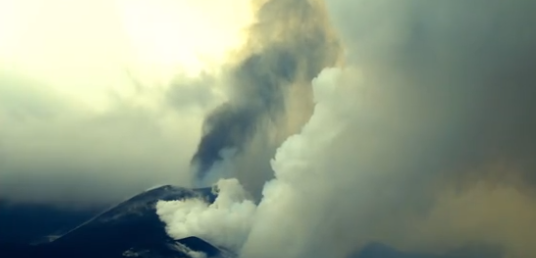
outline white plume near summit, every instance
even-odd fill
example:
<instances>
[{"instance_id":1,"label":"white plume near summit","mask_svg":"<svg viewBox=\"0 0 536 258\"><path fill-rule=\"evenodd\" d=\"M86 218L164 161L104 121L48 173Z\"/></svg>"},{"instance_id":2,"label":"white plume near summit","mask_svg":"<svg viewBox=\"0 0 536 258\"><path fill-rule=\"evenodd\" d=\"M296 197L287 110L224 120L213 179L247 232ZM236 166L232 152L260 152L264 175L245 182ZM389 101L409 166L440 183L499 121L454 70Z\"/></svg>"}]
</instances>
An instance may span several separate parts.
<instances>
[{"instance_id":1,"label":"white plume near summit","mask_svg":"<svg viewBox=\"0 0 536 258\"><path fill-rule=\"evenodd\" d=\"M266 257L281 254L285 257L306 257L306 250L320 251L322 245L312 249L310 245L318 237L314 232L316 224L320 224L326 212L317 210L325 208L314 201L324 201L317 199L336 190L336 186L326 181L332 173L316 162L328 150L333 139L345 129L345 119L340 119L353 105L348 97L342 97L347 93L353 93L347 89L336 86L336 81L341 77L342 70L335 68L325 70L312 82L317 104L312 118L304 127L301 133L290 137L280 147L271 163L276 178L267 183L263 190L263 197L258 207L247 198L248 194L236 179L221 179L217 184L218 196L212 205L200 199L190 199L175 201L160 201L157 205L157 213L166 226L167 233L173 238L178 239L191 236L197 236L217 245L240 253L241 257ZM222 166L217 169L229 169ZM335 171L340 174L345 171Z\"/></svg>"},{"instance_id":2,"label":"white plume near summit","mask_svg":"<svg viewBox=\"0 0 536 258\"><path fill-rule=\"evenodd\" d=\"M246 239L252 223L256 208L255 204L247 198L248 194L236 179L222 179L216 184L219 191L218 195L214 203L210 204L201 199L196 198L173 201L159 201L156 206L159 217L166 225L166 231L172 238L177 239L193 236L201 238L220 247L224 247L236 251L238 251Z\"/></svg>"}]
</instances>

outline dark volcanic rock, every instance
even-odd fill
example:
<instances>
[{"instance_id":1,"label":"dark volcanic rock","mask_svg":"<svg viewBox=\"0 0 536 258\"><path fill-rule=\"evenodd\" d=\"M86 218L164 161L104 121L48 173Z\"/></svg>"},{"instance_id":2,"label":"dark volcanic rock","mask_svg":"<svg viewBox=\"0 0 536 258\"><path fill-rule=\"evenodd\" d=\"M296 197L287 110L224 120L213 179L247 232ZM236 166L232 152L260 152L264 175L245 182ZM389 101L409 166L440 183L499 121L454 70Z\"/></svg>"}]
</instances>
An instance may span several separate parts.
<instances>
[{"instance_id":1,"label":"dark volcanic rock","mask_svg":"<svg viewBox=\"0 0 536 258\"><path fill-rule=\"evenodd\" d=\"M189 237L182 239L176 241L188 247L193 251L202 252L208 255L209 256L214 256L218 255L221 251L221 249L219 249L213 246L207 242L199 238L195 237Z\"/></svg>"},{"instance_id":2,"label":"dark volcanic rock","mask_svg":"<svg viewBox=\"0 0 536 258\"><path fill-rule=\"evenodd\" d=\"M0 199L0 245L4 246L8 245L18 246L35 242L45 241L52 236L57 236L61 235L98 214L105 208L105 206L85 208L84 209L64 208L57 207L52 205L35 203L24 203L12 202Z\"/></svg>"},{"instance_id":3,"label":"dark volcanic rock","mask_svg":"<svg viewBox=\"0 0 536 258\"><path fill-rule=\"evenodd\" d=\"M201 198L211 203L217 197L212 188L190 189L168 185L146 191L100 214L51 242L34 246L12 245L1 246L0 257L4 258L31 257L45 257L49 258L58 257L75 257L82 258L86 257L111 258L130 256L135 257L143 257L143 254L151 254L151 257L189 257L184 251L190 249L181 243L170 238L165 231L165 226L158 217L155 206L159 200L178 200L192 198ZM218 249L205 242L203 248L210 254L219 254Z\"/></svg>"},{"instance_id":4,"label":"dark volcanic rock","mask_svg":"<svg viewBox=\"0 0 536 258\"><path fill-rule=\"evenodd\" d=\"M168 185L146 191L129 199L91 219L50 242L34 245L28 245L11 242L0 242L0 258L123 258L127 257L150 258L197 258L200 252L207 257L234 258L235 254L220 247L214 246L200 238L193 236L177 240L170 238L165 231L165 225L160 220L156 212L156 203L160 200L178 200L192 198L200 198L209 203L214 202L217 193L213 188L190 189ZM502 257L498 249L485 246L471 246L443 255L422 254L401 252L388 246L377 243L372 243L348 258L497 258Z\"/></svg>"}]
</instances>

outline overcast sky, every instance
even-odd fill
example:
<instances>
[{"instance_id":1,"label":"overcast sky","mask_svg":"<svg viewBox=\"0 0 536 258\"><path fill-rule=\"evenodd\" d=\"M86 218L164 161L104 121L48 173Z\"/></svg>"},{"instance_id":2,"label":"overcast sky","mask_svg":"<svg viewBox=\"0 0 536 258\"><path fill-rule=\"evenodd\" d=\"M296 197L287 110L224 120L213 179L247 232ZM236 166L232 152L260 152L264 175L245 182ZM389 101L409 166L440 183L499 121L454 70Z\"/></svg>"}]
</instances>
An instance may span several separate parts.
<instances>
[{"instance_id":1,"label":"overcast sky","mask_svg":"<svg viewBox=\"0 0 536 258\"><path fill-rule=\"evenodd\" d=\"M217 77L228 56L244 42L244 30L251 21L252 11L248 1L233 1L232 8L220 1L172 1L168 0L102 1L23 0L19 1L0 1L0 197L31 201L85 202L116 201L155 185L171 183L190 186L189 162L200 138L201 125L206 113L225 99L213 78Z\"/></svg>"}]
</instances>

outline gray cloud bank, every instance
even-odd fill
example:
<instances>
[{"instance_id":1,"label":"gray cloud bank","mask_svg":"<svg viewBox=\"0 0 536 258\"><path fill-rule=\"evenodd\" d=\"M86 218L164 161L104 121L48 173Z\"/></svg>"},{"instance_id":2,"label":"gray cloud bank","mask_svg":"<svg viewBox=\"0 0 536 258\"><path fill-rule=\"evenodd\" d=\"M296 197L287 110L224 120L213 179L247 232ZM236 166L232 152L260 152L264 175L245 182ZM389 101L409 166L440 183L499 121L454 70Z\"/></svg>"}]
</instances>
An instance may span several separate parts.
<instances>
[{"instance_id":1,"label":"gray cloud bank","mask_svg":"<svg viewBox=\"0 0 536 258\"><path fill-rule=\"evenodd\" d=\"M208 92L208 88L195 85L203 82L182 80L184 85L177 85L157 95L162 99L156 107L142 106L134 100L138 97L146 97L148 89L139 89L137 96L125 97L110 95L112 105L108 110L96 112L56 93L47 85L18 74L3 74L0 78L0 120L2 125L0 131L0 198L13 201L51 203L62 206L83 206L115 203L150 187L161 184L190 185L189 158L195 149L204 108L212 107L209 100L210 94L199 94L191 87L197 87L197 91ZM176 103L176 95L190 96L189 102ZM198 104L194 98L207 100Z\"/></svg>"}]
</instances>

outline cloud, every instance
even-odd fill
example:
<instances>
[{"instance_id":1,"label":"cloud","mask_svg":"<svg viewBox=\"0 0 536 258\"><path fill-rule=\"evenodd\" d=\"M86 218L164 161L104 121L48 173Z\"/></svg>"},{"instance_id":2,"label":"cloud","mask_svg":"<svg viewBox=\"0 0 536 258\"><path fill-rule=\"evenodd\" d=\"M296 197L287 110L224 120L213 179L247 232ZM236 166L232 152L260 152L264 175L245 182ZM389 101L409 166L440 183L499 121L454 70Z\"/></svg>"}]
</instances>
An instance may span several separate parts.
<instances>
[{"instance_id":1,"label":"cloud","mask_svg":"<svg viewBox=\"0 0 536 258\"><path fill-rule=\"evenodd\" d=\"M211 205L200 199L191 199L171 201L159 201L156 206L159 217L166 225L166 231L173 239L180 239L193 236L199 237L208 241L220 247L228 248L234 251L238 251L247 237L251 225L253 221L253 217L256 207L252 200L248 199L249 194L245 191L236 179L219 180L216 186L219 195Z\"/></svg>"},{"instance_id":2,"label":"cloud","mask_svg":"<svg viewBox=\"0 0 536 258\"><path fill-rule=\"evenodd\" d=\"M202 105L188 105L179 108L164 101L156 106L144 105L142 100L159 96L148 91L142 92L134 96L112 96L112 106L106 111L95 111L52 91L43 82L27 80L16 76L3 76L0 80L0 119L2 126L0 133L0 195L13 201L23 201L72 205L106 204L119 201L156 184L175 184L189 186L191 181L189 174L189 158L195 149L204 112ZM188 79L181 80L186 85Z\"/></svg>"},{"instance_id":3,"label":"cloud","mask_svg":"<svg viewBox=\"0 0 536 258\"><path fill-rule=\"evenodd\" d=\"M239 51L239 59L228 68L229 101L215 109L205 120L202 139L192 161L196 169L196 176L201 185L214 183L214 181L206 182L205 177L215 162L221 159L221 152L227 149L233 149L236 153L237 170L235 174L251 192L260 192L263 182L270 178L272 173L266 161L272 156L276 148L286 136L298 130L306 120L312 109L310 80L325 67L334 64L339 56L339 44L330 29L322 4L317 1L301 1L279 0L263 2L256 14L257 22L249 28L249 38L245 48ZM256 169L256 173L251 173L250 169Z\"/></svg>"},{"instance_id":4,"label":"cloud","mask_svg":"<svg viewBox=\"0 0 536 258\"><path fill-rule=\"evenodd\" d=\"M249 15L251 7L247 1L238 0L233 2L234 9L216 8L220 4L213 1L114 1L82 1L74 5L66 3L57 4L35 0L27 0L14 4L1 2L0 56L0 197L13 200L71 205L86 205L116 202L156 184L175 184L186 186L191 184L189 161L201 136L200 129L206 113L227 98L221 89L223 81L220 67L225 65L230 50L242 44L242 28L251 23Z\"/></svg>"},{"instance_id":5,"label":"cloud","mask_svg":"<svg viewBox=\"0 0 536 258\"><path fill-rule=\"evenodd\" d=\"M529 27L535 21L530 11L535 5L530 2L475 1L470 3L458 1L441 2L407 1L394 3L389 1L342 1L326 1L335 28L341 39L346 55L344 67L324 70L314 82L316 105L314 114L301 133L288 139L278 150L273 164L276 180L266 185L252 231L242 253L243 257L343 257L370 241L381 241L405 250L445 253L476 243L496 245L505 252L505 257L532 257L536 252L528 242L534 231L534 173L536 106L530 97L535 95L536 76L530 71L536 61L536 34Z\"/></svg>"}]
</instances>

